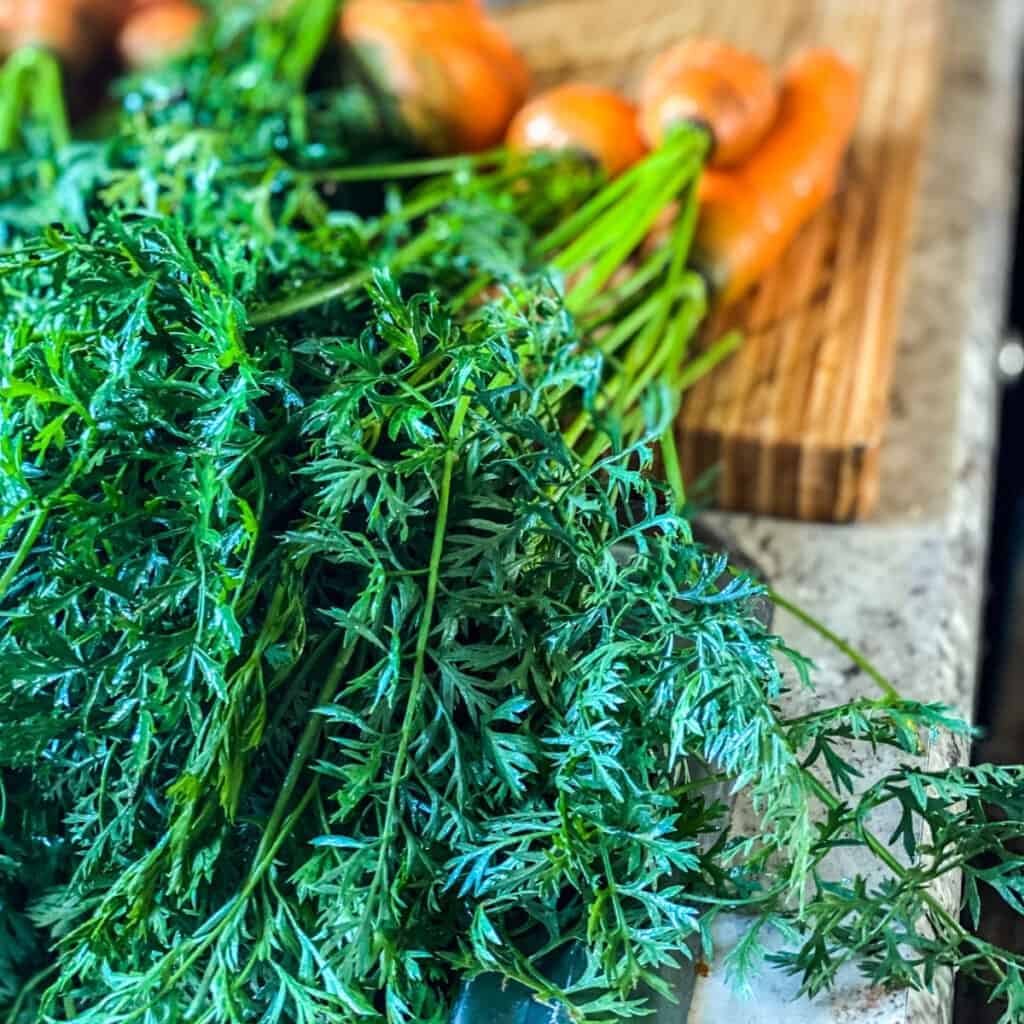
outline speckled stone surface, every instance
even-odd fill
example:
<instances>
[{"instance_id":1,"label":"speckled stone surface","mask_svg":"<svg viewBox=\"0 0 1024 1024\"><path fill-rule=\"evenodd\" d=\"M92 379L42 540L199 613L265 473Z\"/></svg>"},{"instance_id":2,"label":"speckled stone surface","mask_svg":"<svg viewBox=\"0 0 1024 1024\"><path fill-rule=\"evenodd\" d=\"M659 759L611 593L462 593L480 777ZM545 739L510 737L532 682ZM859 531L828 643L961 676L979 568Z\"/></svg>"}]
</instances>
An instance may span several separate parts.
<instances>
[{"instance_id":1,"label":"speckled stone surface","mask_svg":"<svg viewBox=\"0 0 1024 1024\"><path fill-rule=\"evenodd\" d=\"M948 0L944 65L918 207L908 302L900 342L893 397L893 418L884 454L882 505L874 521L854 526L820 526L728 516L714 521L761 564L778 590L825 618L830 626L864 652L911 698L945 701L969 715L973 706L997 391L995 361L1002 325L1014 192L1019 60L1024 43L1024 0ZM869 987L852 971L827 998L795 1000L796 984L778 972L766 971L747 998L732 993L717 962L708 978L682 984L684 1005L659 1013L661 1024L939 1024L951 1017L950 979L943 980L936 995L889 994ZM788 616L780 615L775 628L817 661L816 692L808 703L832 704L872 691L872 684L836 652ZM942 739L928 754L934 765L962 760L966 751ZM897 761L860 750L859 765L869 780ZM725 921L719 936L723 950L739 935L740 923ZM832 870L867 872L869 865L855 859ZM953 885L943 898L957 900Z\"/></svg>"}]
</instances>

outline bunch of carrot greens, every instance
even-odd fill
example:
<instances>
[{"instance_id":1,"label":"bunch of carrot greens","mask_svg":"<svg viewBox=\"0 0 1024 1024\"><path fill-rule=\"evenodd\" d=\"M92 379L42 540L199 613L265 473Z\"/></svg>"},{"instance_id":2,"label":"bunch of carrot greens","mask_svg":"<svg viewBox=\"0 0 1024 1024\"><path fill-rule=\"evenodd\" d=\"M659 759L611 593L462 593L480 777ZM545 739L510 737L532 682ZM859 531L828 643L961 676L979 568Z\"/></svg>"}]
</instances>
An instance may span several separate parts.
<instances>
[{"instance_id":1,"label":"bunch of carrot greens","mask_svg":"<svg viewBox=\"0 0 1024 1024\"><path fill-rule=\"evenodd\" d=\"M10 1022L445 1022L464 977L494 972L582 1022L634 1017L695 939L709 952L715 915L736 908L753 915L733 967L752 972L767 930L780 927L790 942L780 961L816 992L853 960L880 983L926 985L945 964L991 981L1016 1021L1024 1006L1020 959L973 938L930 895L937 876L962 869L971 910L983 883L1018 905L1021 860L1009 845L1024 823L1021 770L980 767L927 773L908 766L858 792L843 747L851 740L918 752L920 730L967 729L939 708L882 696L794 718L786 714L780 656L805 680L808 665L752 614L757 584L741 576L722 586L726 560L694 543L681 495L650 473L659 438L667 439L678 388L701 367L683 356L706 301L702 281L686 266L705 138L680 130L670 160L657 154L606 186L569 157L469 158L409 188L379 168L326 167L348 140L373 137L374 123L351 91L308 95L279 65L289 52L286 23L220 25L206 49L128 88L119 121L101 140L7 158L10 179L37 185L4 197L0 288L0 1001ZM828 881L827 854L850 844L872 851L886 880ZM730 835L715 782L749 794L761 817L757 836ZM672 241L628 267L660 206L679 201ZM570 946L580 949L585 968L569 985L556 985L538 966ZM888 842L870 831L875 812L895 806L901 823Z\"/></svg>"}]
</instances>

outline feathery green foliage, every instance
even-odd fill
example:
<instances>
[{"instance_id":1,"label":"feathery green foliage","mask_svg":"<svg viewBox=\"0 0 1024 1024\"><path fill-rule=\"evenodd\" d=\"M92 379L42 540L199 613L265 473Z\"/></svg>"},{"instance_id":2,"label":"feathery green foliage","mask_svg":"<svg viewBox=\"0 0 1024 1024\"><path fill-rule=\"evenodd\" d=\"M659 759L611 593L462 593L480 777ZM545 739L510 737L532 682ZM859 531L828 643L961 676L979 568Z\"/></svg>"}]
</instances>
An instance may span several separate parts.
<instances>
[{"instance_id":1,"label":"feathery green foliage","mask_svg":"<svg viewBox=\"0 0 1024 1024\"><path fill-rule=\"evenodd\" d=\"M852 741L918 752L919 730L963 729L940 708L885 698L788 718L782 663L804 684L809 666L752 614L759 586L695 543L677 498L649 472L674 402L658 368L680 362L704 293L678 254L647 265L662 290L603 281L582 256L602 255L602 274L630 247L588 203L567 232L551 226L593 183L556 173L559 188L532 199L507 183L553 170L466 163L439 181L393 192L322 168L373 127L351 92L305 100L298 82L269 84L252 70L289 52L273 29L224 26L212 50L127 90L119 128L104 140L6 160L0 287L0 998L12 1021L272 1022L445 1021L462 977L494 971L586 1022L635 1017L665 968L708 946L716 914L746 909L755 923L731 964L741 976L760 962L764 932L781 927L792 942L777 959L816 992L850 959L881 983L926 984L944 964L990 979L1019 1019L1022 962L967 935L929 893L942 872L964 870L968 909L984 883L1018 907L1020 861L1008 842L1023 827L1020 771L979 768L928 774L910 766L863 789L845 751ZM827 854L851 843L870 850L887 872L883 882L829 877ZM762 820L757 836L730 835L719 782L749 795ZM584 951L584 972L561 990L537 970L545 954L573 945ZM878 840L871 823L885 805L900 809L897 834ZM694 193L688 164L666 192ZM652 189L643 176L620 188Z\"/></svg>"}]
</instances>

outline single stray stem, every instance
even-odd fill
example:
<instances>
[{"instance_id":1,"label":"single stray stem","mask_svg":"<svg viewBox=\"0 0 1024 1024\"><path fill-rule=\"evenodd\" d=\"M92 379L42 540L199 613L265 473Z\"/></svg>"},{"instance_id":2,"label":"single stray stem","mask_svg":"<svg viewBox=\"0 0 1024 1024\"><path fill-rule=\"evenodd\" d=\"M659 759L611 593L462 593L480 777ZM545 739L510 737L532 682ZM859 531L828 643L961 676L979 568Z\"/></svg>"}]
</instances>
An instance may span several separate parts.
<instances>
[{"instance_id":1,"label":"single stray stem","mask_svg":"<svg viewBox=\"0 0 1024 1024\"><path fill-rule=\"evenodd\" d=\"M370 266L354 272L341 279L296 295L253 311L248 318L252 326L264 326L323 305L352 293L366 286L371 280L377 268ZM437 240L429 231L400 249L388 265L393 269L400 269L413 262L436 245Z\"/></svg>"},{"instance_id":2,"label":"single stray stem","mask_svg":"<svg viewBox=\"0 0 1024 1024\"><path fill-rule=\"evenodd\" d=\"M493 150L486 152L417 160L338 168L333 170L300 172L305 176L321 181L339 182L382 181L392 181L404 178L425 177L473 169L498 163L502 156L502 150Z\"/></svg>"},{"instance_id":3,"label":"single stray stem","mask_svg":"<svg viewBox=\"0 0 1024 1024\"><path fill-rule=\"evenodd\" d=\"M803 609L774 590L769 588L767 595L773 603L787 611L838 649L873 680L881 690L887 702L897 703L903 700L899 692L874 664L821 622Z\"/></svg>"},{"instance_id":4,"label":"single stray stem","mask_svg":"<svg viewBox=\"0 0 1024 1024\"><path fill-rule=\"evenodd\" d=\"M268 325L343 297L365 286L372 279L373 269L368 267L349 275L342 279L263 307L254 311L249 318L250 325L258 327Z\"/></svg>"}]
</instances>

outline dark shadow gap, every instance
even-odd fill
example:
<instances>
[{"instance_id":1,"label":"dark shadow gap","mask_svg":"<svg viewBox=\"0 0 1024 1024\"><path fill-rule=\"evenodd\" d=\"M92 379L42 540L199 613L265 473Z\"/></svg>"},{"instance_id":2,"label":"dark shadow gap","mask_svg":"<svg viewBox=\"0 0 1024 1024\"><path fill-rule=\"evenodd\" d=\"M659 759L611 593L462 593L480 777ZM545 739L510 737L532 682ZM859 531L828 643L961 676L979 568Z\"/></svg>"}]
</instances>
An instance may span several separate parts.
<instances>
[{"instance_id":1,"label":"dark shadow gap","mask_svg":"<svg viewBox=\"0 0 1024 1024\"><path fill-rule=\"evenodd\" d=\"M973 762L1020 763L1024 758L1024 463L1019 450L1024 431L1024 377L1007 381L1001 396L986 594L975 718L983 733L972 753ZM1024 206L1020 198L1024 176L1024 160L1018 152L1018 197L1006 317L1007 336L1024 337ZM997 897L983 898L979 933L987 940L1024 954L1024 921ZM954 1019L961 1024L996 1024L1003 1009L988 1005L986 991L970 983L957 981Z\"/></svg>"}]
</instances>

